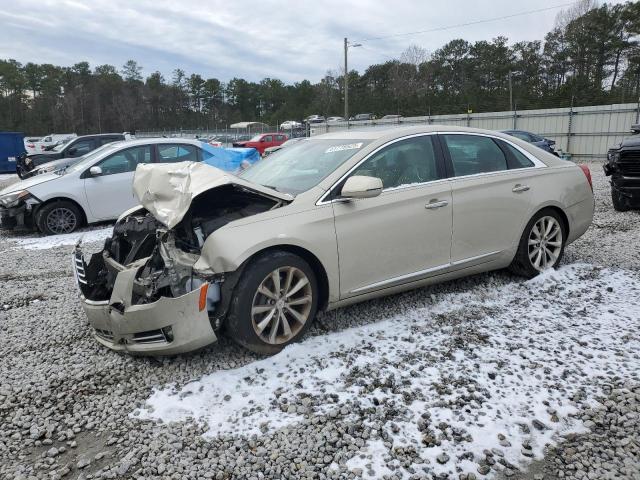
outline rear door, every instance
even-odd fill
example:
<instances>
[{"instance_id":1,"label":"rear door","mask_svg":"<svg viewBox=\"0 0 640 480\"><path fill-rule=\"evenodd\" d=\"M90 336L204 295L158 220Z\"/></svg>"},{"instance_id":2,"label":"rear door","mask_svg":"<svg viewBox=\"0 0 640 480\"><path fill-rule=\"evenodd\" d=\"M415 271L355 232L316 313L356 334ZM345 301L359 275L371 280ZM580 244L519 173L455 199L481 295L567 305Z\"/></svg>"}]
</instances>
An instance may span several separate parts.
<instances>
[{"instance_id":1,"label":"rear door","mask_svg":"<svg viewBox=\"0 0 640 480\"><path fill-rule=\"evenodd\" d=\"M97 176L91 175L88 170L83 173L82 177L84 181L85 193L89 207L94 217L103 220L116 218L124 211L138 204L132 190L133 175L138 164L151 162L152 156L152 145L143 145L120 150L93 165L102 168L102 174Z\"/></svg>"},{"instance_id":2,"label":"rear door","mask_svg":"<svg viewBox=\"0 0 640 480\"><path fill-rule=\"evenodd\" d=\"M474 134L451 133L440 135L451 178L453 205L453 226L451 252L451 260L452 264L471 265L485 262L516 245L527 221L532 205L531 177L535 175L534 163L508 143L489 136ZM511 149L519 153L519 158Z\"/></svg>"},{"instance_id":3,"label":"rear door","mask_svg":"<svg viewBox=\"0 0 640 480\"><path fill-rule=\"evenodd\" d=\"M433 135L423 135L396 141L374 153L349 174L378 177L382 180L384 189L379 196L371 198L343 201L338 196L333 202L340 267L340 298L350 297L418 280L448 268L450 256L452 221L451 183L446 179L444 170Z\"/></svg>"}]
</instances>

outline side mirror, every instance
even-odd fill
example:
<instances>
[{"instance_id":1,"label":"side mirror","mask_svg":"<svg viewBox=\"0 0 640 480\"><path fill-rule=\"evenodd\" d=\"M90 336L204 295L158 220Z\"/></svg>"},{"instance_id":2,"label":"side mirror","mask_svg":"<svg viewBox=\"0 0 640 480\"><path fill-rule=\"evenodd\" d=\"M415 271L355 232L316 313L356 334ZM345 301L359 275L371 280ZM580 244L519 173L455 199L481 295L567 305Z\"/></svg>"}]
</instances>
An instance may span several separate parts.
<instances>
[{"instance_id":1,"label":"side mirror","mask_svg":"<svg viewBox=\"0 0 640 480\"><path fill-rule=\"evenodd\" d=\"M74 156L77 152L77 148L76 147L72 147L68 149L67 152L70 156Z\"/></svg>"},{"instance_id":2,"label":"side mirror","mask_svg":"<svg viewBox=\"0 0 640 480\"><path fill-rule=\"evenodd\" d=\"M548 144L552 146L556 144L557 143L553 140L544 138L546 139L544 140L546 140Z\"/></svg>"},{"instance_id":3,"label":"side mirror","mask_svg":"<svg viewBox=\"0 0 640 480\"><path fill-rule=\"evenodd\" d=\"M265 142L266 141L264 137L260 139L260 142Z\"/></svg>"},{"instance_id":4,"label":"side mirror","mask_svg":"<svg viewBox=\"0 0 640 480\"><path fill-rule=\"evenodd\" d=\"M89 169L89 173L93 176L99 176L103 174L101 167L97 166L94 166Z\"/></svg>"},{"instance_id":5,"label":"side mirror","mask_svg":"<svg viewBox=\"0 0 640 480\"><path fill-rule=\"evenodd\" d=\"M383 186L382 180L380 178L367 176L359 176L356 175L349 177L343 186L341 192L341 196L345 198L369 198L378 196L382 192Z\"/></svg>"}]
</instances>

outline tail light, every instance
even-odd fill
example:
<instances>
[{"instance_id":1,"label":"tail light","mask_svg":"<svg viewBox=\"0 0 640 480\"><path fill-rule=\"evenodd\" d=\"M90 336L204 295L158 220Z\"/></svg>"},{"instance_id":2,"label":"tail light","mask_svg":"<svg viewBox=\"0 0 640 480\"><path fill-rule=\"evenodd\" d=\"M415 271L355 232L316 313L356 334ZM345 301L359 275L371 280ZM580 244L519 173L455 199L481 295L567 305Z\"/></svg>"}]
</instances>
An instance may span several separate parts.
<instances>
[{"instance_id":1,"label":"tail light","mask_svg":"<svg viewBox=\"0 0 640 480\"><path fill-rule=\"evenodd\" d=\"M200 289L199 300L199 305L198 303L199 311L203 311L206 308L207 304L207 296L209 284L208 283L204 283Z\"/></svg>"},{"instance_id":2,"label":"tail light","mask_svg":"<svg viewBox=\"0 0 640 480\"><path fill-rule=\"evenodd\" d=\"M31 143L28 143L27 146L29 148L35 148L35 145Z\"/></svg>"},{"instance_id":3,"label":"tail light","mask_svg":"<svg viewBox=\"0 0 640 480\"><path fill-rule=\"evenodd\" d=\"M592 191L593 192L592 178L591 175L590 171L587 165L581 164L579 166L585 175Z\"/></svg>"}]
</instances>

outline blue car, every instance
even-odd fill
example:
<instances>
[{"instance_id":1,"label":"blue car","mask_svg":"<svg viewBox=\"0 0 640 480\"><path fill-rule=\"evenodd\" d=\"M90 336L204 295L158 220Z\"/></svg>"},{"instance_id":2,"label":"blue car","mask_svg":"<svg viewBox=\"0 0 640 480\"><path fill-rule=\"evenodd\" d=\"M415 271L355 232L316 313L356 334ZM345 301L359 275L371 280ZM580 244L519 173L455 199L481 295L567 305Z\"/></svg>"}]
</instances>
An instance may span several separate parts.
<instances>
[{"instance_id":1,"label":"blue car","mask_svg":"<svg viewBox=\"0 0 640 480\"><path fill-rule=\"evenodd\" d=\"M501 132L515 137L537 146L548 152L553 154L559 156L557 152L553 148L556 142L553 140L545 138L533 133L525 131L519 130L502 130Z\"/></svg>"}]
</instances>

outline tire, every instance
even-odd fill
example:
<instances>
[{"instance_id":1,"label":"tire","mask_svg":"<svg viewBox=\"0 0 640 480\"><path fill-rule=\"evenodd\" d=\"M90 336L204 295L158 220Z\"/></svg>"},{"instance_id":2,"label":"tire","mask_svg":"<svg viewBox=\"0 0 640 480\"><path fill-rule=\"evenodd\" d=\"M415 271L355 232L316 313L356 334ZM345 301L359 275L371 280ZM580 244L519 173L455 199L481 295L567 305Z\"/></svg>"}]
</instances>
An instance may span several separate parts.
<instances>
[{"instance_id":1,"label":"tire","mask_svg":"<svg viewBox=\"0 0 640 480\"><path fill-rule=\"evenodd\" d=\"M39 231L47 235L53 235L71 233L76 230L82 225L84 217L80 209L74 203L67 201L55 201L44 206L36 212L35 223Z\"/></svg>"},{"instance_id":2,"label":"tire","mask_svg":"<svg viewBox=\"0 0 640 480\"><path fill-rule=\"evenodd\" d=\"M262 354L276 354L286 346L301 339L310 327L317 311L318 299L318 286L316 276L308 263L298 256L287 252L275 251L260 256L247 265L235 289L225 325L227 332L232 339L249 350ZM281 289L276 288L276 277ZM287 297L291 303L286 302ZM287 289L289 293L283 291Z\"/></svg>"},{"instance_id":3,"label":"tire","mask_svg":"<svg viewBox=\"0 0 640 480\"><path fill-rule=\"evenodd\" d=\"M619 192L612 187L611 190L611 196L614 209L619 212L624 212L630 209L626 200Z\"/></svg>"},{"instance_id":4,"label":"tire","mask_svg":"<svg viewBox=\"0 0 640 480\"><path fill-rule=\"evenodd\" d=\"M556 268L562 258L566 241L566 227L563 220L555 209L545 208L535 214L525 228L520 240L516 254L509 268L515 274L528 278L533 278L546 269ZM551 224L548 236L543 233L541 227L548 229Z\"/></svg>"},{"instance_id":5,"label":"tire","mask_svg":"<svg viewBox=\"0 0 640 480\"><path fill-rule=\"evenodd\" d=\"M16 172L18 176L20 179L24 179L25 178L25 174L27 173L22 166L17 166L16 168Z\"/></svg>"}]
</instances>

